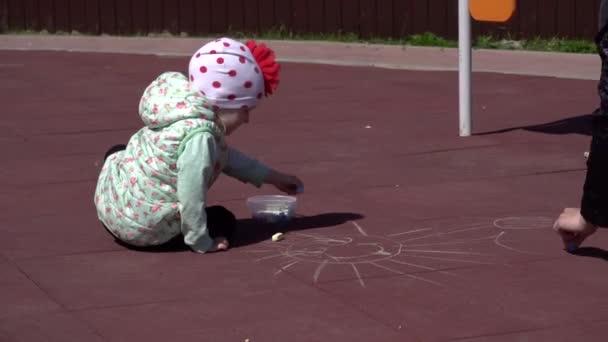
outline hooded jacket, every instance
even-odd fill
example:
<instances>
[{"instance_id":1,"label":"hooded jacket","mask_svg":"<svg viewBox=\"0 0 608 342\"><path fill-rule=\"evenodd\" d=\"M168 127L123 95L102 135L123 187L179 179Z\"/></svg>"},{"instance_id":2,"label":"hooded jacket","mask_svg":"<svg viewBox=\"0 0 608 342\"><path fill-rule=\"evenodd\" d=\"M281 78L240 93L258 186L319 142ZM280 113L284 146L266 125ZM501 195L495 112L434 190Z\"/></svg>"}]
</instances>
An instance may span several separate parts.
<instances>
[{"instance_id":1,"label":"hooded jacket","mask_svg":"<svg viewBox=\"0 0 608 342\"><path fill-rule=\"evenodd\" d=\"M207 200L207 192L222 172L240 180L261 187L268 170L266 166L236 150L227 146L223 132L210 105L204 96L192 89L186 76L175 71L162 74L147 87L140 101L139 114L145 126L132 136L125 150L112 154L105 162L99 177L95 193L95 203L99 218L118 239L135 246L148 246L162 244L183 233L184 241L194 251L204 253L214 245L206 225L205 207Z\"/></svg>"}]
</instances>

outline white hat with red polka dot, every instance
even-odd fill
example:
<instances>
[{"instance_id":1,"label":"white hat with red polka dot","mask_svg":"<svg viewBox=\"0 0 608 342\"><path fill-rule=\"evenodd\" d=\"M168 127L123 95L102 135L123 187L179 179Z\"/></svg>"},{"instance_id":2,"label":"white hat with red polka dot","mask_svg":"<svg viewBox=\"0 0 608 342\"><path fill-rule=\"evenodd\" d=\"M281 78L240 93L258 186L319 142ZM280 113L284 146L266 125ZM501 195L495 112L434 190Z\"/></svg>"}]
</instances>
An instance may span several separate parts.
<instances>
[{"instance_id":1,"label":"white hat with red polka dot","mask_svg":"<svg viewBox=\"0 0 608 342\"><path fill-rule=\"evenodd\" d=\"M248 46L230 38L221 38L207 44L200 48L192 57L189 64L189 74L191 87L201 92L214 106L225 109L254 108L265 93L265 82L261 69Z\"/></svg>"}]
</instances>

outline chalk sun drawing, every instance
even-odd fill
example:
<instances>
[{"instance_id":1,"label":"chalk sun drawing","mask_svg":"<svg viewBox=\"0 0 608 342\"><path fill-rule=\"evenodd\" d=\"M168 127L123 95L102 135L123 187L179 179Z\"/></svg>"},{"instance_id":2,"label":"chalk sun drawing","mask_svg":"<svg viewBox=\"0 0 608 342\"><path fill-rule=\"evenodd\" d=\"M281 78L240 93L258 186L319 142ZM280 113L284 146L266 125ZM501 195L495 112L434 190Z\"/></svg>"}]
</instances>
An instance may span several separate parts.
<instances>
[{"instance_id":1,"label":"chalk sun drawing","mask_svg":"<svg viewBox=\"0 0 608 342\"><path fill-rule=\"evenodd\" d=\"M274 274L276 276L304 264L315 265L312 275L312 283L317 283L325 270L329 267L342 267L351 272L355 281L362 287L366 287L362 266L374 268L387 275L401 275L414 280L437 286L445 286L440 282L429 278L428 274L456 277L460 276L447 270L464 266L500 264L500 255L496 254L496 247L510 253L535 255L537 253L520 249L509 245L506 236L528 230L546 229L551 227L553 223L551 219L543 217L508 217L504 218L472 221L445 230L440 227L422 227L383 236L372 235L360 224L352 221L353 229L348 233L332 233L324 235L306 232L292 232L288 234L287 241L263 243L264 248L244 251L259 255L255 262L279 262L278 269ZM431 262L449 262L453 267L432 267ZM486 246L477 252L471 246Z\"/></svg>"}]
</instances>

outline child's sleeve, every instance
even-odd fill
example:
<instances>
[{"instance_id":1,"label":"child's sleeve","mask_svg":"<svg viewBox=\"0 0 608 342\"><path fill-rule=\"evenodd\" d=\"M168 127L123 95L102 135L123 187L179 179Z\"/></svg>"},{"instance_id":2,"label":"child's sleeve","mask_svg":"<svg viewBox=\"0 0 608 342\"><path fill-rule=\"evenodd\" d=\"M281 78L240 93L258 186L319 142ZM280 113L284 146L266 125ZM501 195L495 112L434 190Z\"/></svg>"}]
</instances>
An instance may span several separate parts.
<instances>
[{"instance_id":1,"label":"child's sleeve","mask_svg":"<svg viewBox=\"0 0 608 342\"><path fill-rule=\"evenodd\" d=\"M269 168L257 160L233 148L228 147L228 154L227 163L223 170L224 173L245 183L251 183L257 187L261 187L269 171Z\"/></svg>"},{"instance_id":2,"label":"child's sleeve","mask_svg":"<svg viewBox=\"0 0 608 342\"><path fill-rule=\"evenodd\" d=\"M177 184L177 193L178 199L181 205L181 230L184 237L184 242L194 251L200 253L204 253L210 250L213 245L213 240L210 236L207 226L206 205L206 199L208 183L213 171L213 167L216 158L215 153L215 138L210 133L200 133L192 137L187 143L177 162L178 171Z\"/></svg>"}]
</instances>

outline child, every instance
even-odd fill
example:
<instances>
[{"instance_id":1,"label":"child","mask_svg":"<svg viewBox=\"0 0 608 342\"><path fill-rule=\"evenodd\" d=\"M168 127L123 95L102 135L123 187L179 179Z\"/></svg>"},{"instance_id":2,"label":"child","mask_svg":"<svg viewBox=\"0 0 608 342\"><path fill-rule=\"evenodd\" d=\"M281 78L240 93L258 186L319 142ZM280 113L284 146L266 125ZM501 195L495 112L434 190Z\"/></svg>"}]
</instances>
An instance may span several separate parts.
<instances>
[{"instance_id":1,"label":"child","mask_svg":"<svg viewBox=\"0 0 608 342\"><path fill-rule=\"evenodd\" d=\"M575 251L585 239L592 235L600 228L608 228L608 181L606 177L608 173L608 0L601 0L599 15L600 30L596 37L596 42L602 63L601 74L598 89L600 100L600 110L593 116L593 134L589 156L587 162L587 171L580 208L566 208L555 222L554 228L560 235L566 249L570 252Z\"/></svg>"},{"instance_id":2,"label":"child","mask_svg":"<svg viewBox=\"0 0 608 342\"><path fill-rule=\"evenodd\" d=\"M266 182L291 195L304 185L297 177L278 172L228 146L223 139L249 120L249 113L254 110L264 95L271 95L278 85L280 66L275 60L274 53L263 44L257 45L253 40L244 44L229 38L221 38L204 45L190 58L189 77L177 72L164 72L146 88L139 105L139 114L145 126L132 136L127 146L115 146L108 151L95 191L95 200L98 216L108 231L120 241L132 246L141 247L160 245L178 237L195 252L202 253L227 249L236 223L234 215L222 207L207 208L207 192L221 172L257 187Z\"/></svg>"}]
</instances>

